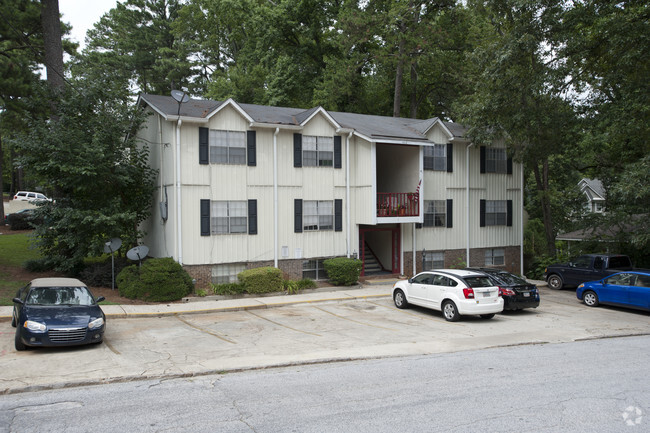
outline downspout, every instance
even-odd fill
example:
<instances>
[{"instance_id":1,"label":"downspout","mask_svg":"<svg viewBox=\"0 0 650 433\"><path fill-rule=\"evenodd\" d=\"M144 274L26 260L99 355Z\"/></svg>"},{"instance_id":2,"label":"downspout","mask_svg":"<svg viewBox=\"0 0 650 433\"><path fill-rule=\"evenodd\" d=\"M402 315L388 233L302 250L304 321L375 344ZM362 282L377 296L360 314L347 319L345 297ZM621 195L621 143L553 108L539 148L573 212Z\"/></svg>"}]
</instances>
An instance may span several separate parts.
<instances>
[{"instance_id":1,"label":"downspout","mask_svg":"<svg viewBox=\"0 0 650 433\"><path fill-rule=\"evenodd\" d=\"M346 213L347 227L346 242L347 258L351 258L351 250L350 246L351 240L351 214L350 191L350 142L353 132L350 132L347 138L346 143Z\"/></svg>"},{"instance_id":2,"label":"downspout","mask_svg":"<svg viewBox=\"0 0 650 433\"><path fill-rule=\"evenodd\" d=\"M182 243L182 234L181 230L182 226L181 221L181 170L180 156L181 154L180 141L180 130L182 123L180 116L179 116L176 128L176 192L177 214L176 230L177 234L177 252L178 262L181 266L183 264Z\"/></svg>"},{"instance_id":3,"label":"downspout","mask_svg":"<svg viewBox=\"0 0 650 433\"><path fill-rule=\"evenodd\" d=\"M520 165L522 169L521 181L522 181L520 192L520 211L521 215L520 216L521 231L520 254L520 275L524 276L524 196L525 176L524 174L523 165Z\"/></svg>"},{"instance_id":4,"label":"downspout","mask_svg":"<svg viewBox=\"0 0 650 433\"><path fill-rule=\"evenodd\" d=\"M416 243L416 223L413 223L412 228L412 248L413 246L412 255L412 276L416 276L416 250L417 252Z\"/></svg>"},{"instance_id":5,"label":"downspout","mask_svg":"<svg viewBox=\"0 0 650 433\"><path fill-rule=\"evenodd\" d=\"M278 241L278 232L279 228L278 221L278 191L277 168L277 136L280 130L278 126L275 130L273 137L273 183L274 205L274 267L278 269L278 250L279 246Z\"/></svg>"},{"instance_id":6,"label":"downspout","mask_svg":"<svg viewBox=\"0 0 650 433\"><path fill-rule=\"evenodd\" d=\"M470 149L475 143L470 143L466 148L466 200L465 204L466 226L466 266L469 267L470 265Z\"/></svg>"}]
</instances>

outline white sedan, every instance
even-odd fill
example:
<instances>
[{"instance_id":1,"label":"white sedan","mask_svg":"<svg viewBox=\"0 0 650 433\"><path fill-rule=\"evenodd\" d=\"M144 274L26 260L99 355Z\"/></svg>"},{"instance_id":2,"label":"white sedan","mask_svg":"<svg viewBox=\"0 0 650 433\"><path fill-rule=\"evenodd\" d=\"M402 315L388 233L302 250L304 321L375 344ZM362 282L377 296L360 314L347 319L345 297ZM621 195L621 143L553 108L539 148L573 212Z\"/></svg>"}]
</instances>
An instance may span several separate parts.
<instances>
[{"instance_id":1,"label":"white sedan","mask_svg":"<svg viewBox=\"0 0 650 433\"><path fill-rule=\"evenodd\" d=\"M472 271L452 269L441 269L422 272L407 280L400 280L394 284L392 293L394 302L397 308L406 308L411 304L442 311L444 318L448 321L458 321L461 315L479 315L485 319L489 319L503 310L504 302L500 294L499 287L493 285L491 281L486 275Z\"/></svg>"}]
</instances>

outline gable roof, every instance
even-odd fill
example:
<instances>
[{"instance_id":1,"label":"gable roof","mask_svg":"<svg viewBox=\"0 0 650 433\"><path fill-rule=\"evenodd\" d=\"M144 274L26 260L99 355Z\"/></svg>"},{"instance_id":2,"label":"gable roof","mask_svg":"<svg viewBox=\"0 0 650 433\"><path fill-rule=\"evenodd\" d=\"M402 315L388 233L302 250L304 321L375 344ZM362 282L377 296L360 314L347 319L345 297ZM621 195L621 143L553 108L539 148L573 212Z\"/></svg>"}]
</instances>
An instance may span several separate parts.
<instances>
[{"instance_id":1,"label":"gable roof","mask_svg":"<svg viewBox=\"0 0 650 433\"><path fill-rule=\"evenodd\" d=\"M460 125L452 122L444 122L437 118L425 119L415 119L330 111L325 110L321 107L316 107L309 109L265 106L253 104L240 104L230 99L226 101L218 101L191 99L186 103L180 104L170 96L141 94L137 103L148 105L167 120L176 120L179 116L189 121L193 118L197 120L206 121L213 115L219 111L227 104L233 104L235 108L240 109L248 120L258 124L301 127L320 111L338 129L345 129L353 131L357 135L369 141L376 142L389 142L409 144L434 144L425 136L432 126L439 122L449 135L449 139L462 138L466 129Z\"/></svg>"},{"instance_id":2,"label":"gable roof","mask_svg":"<svg viewBox=\"0 0 650 433\"><path fill-rule=\"evenodd\" d=\"M584 178L579 182L579 186L582 192L586 193L590 200L605 200L606 193L601 181L597 179L590 179Z\"/></svg>"}]
</instances>

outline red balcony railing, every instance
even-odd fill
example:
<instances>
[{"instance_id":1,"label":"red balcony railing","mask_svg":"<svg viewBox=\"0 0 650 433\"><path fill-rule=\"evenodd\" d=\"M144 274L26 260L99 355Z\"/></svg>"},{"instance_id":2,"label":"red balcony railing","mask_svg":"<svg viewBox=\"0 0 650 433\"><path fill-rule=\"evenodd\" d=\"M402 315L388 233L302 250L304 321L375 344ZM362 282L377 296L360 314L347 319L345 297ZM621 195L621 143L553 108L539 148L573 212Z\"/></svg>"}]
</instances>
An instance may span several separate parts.
<instances>
[{"instance_id":1,"label":"red balcony railing","mask_svg":"<svg viewBox=\"0 0 650 433\"><path fill-rule=\"evenodd\" d=\"M377 217L384 217L411 216L419 216L419 210L418 195L415 193L377 193Z\"/></svg>"}]
</instances>

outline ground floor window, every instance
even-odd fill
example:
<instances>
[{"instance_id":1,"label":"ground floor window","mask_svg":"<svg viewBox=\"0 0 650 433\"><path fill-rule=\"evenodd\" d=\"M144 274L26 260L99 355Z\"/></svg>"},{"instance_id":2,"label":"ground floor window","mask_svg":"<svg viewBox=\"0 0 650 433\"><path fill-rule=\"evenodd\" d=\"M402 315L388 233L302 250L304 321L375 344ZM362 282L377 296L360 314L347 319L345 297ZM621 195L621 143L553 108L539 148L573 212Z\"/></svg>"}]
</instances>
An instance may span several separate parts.
<instances>
[{"instance_id":1,"label":"ground floor window","mask_svg":"<svg viewBox=\"0 0 650 433\"><path fill-rule=\"evenodd\" d=\"M492 266L499 266L505 264L505 250L502 248L496 248L494 249L487 249L485 252L485 265Z\"/></svg>"},{"instance_id":2,"label":"ground floor window","mask_svg":"<svg viewBox=\"0 0 650 433\"><path fill-rule=\"evenodd\" d=\"M231 264L223 264L212 266L211 281L214 284L220 284L238 282L237 276L239 273L246 269L246 265L241 263L235 263Z\"/></svg>"},{"instance_id":3,"label":"ground floor window","mask_svg":"<svg viewBox=\"0 0 650 433\"><path fill-rule=\"evenodd\" d=\"M247 201L211 201L211 234L221 234L246 233L247 229Z\"/></svg>"},{"instance_id":4,"label":"ground floor window","mask_svg":"<svg viewBox=\"0 0 650 433\"><path fill-rule=\"evenodd\" d=\"M507 225L507 200L486 200L485 221L485 225L488 226Z\"/></svg>"},{"instance_id":5,"label":"ground floor window","mask_svg":"<svg viewBox=\"0 0 650 433\"><path fill-rule=\"evenodd\" d=\"M444 268L444 252L424 252L423 270L427 270Z\"/></svg>"},{"instance_id":6,"label":"ground floor window","mask_svg":"<svg viewBox=\"0 0 650 433\"><path fill-rule=\"evenodd\" d=\"M305 200L303 206L303 230L305 231L328 230L333 230L334 210L332 201L311 201Z\"/></svg>"},{"instance_id":7,"label":"ground floor window","mask_svg":"<svg viewBox=\"0 0 650 433\"><path fill-rule=\"evenodd\" d=\"M326 280L328 277L325 271L323 262L327 259L314 259L312 260L307 260L303 261L303 270L302 274L303 278L308 278L314 280Z\"/></svg>"}]
</instances>

